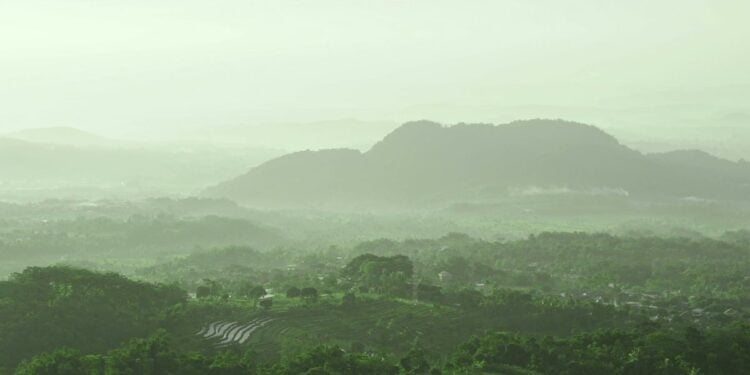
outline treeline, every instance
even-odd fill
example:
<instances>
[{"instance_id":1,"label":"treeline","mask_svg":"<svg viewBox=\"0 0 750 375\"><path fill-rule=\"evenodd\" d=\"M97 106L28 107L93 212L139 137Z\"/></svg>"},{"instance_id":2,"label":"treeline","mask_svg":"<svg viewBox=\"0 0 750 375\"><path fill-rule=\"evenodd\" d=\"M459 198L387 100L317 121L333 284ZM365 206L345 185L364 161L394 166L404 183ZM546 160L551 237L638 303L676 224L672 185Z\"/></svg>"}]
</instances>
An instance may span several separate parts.
<instances>
[{"instance_id":1,"label":"treeline","mask_svg":"<svg viewBox=\"0 0 750 375\"><path fill-rule=\"evenodd\" d=\"M134 374L145 375L179 374L184 375L277 374L397 374L400 368L387 361L381 356L359 353L348 353L335 346L314 348L308 352L272 365L258 363L253 353L239 354L228 351L214 356L208 356L198 353L181 353L172 349L170 338L162 333L149 338L133 340L123 347L98 355L83 355L77 351L65 349L40 355L21 364L15 374L24 375Z\"/></svg>"},{"instance_id":2,"label":"treeline","mask_svg":"<svg viewBox=\"0 0 750 375\"><path fill-rule=\"evenodd\" d=\"M677 331L660 329L658 325L646 326L630 330L603 330L567 337L530 337L505 333L493 333L480 338L474 338L461 346L452 357L446 368L448 373L502 373L509 366L531 370L543 374L623 374L744 374L750 372L750 325L743 322L720 330L704 331L691 327Z\"/></svg>"},{"instance_id":3,"label":"treeline","mask_svg":"<svg viewBox=\"0 0 750 375\"><path fill-rule=\"evenodd\" d=\"M544 233L518 241L482 241L458 233L431 240L369 241L351 248L331 248L303 251L280 249L271 252L236 246L207 251L141 270L138 275L157 284L134 281L113 273L99 273L65 267L29 268L0 283L0 373L10 372L24 359L23 372L60 373L67 368L90 373L149 373L145 363L176 373L297 373L422 373L435 370L444 373L562 373L666 374L735 373L747 369L748 328L745 323L750 315L748 235L742 231L729 233L723 239L627 237L579 233ZM205 324L218 321L249 321L259 316L275 318L273 330L259 329L251 347L232 346L229 354L218 354L207 340L194 334ZM129 340L148 337L163 328L177 341L161 335L124 344ZM246 357L242 349L248 347L260 350L256 357ZM346 350L317 345L335 342ZM413 353L402 358L416 336ZM457 350L473 334L481 335ZM161 353L158 358L142 357L150 353Z\"/></svg>"},{"instance_id":4,"label":"treeline","mask_svg":"<svg viewBox=\"0 0 750 375\"><path fill-rule=\"evenodd\" d=\"M351 248L332 248L310 252L279 249L272 252L258 252L248 248L228 248L197 254L186 259L141 270L138 274L146 279L164 282L179 282L183 288L194 290L208 279L223 285L226 292L237 291L245 281L284 291L292 286L315 287L322 293L372 293L444 304L469 304L478 299L478 294L488 295L499 289L522 290L531 294L555 296L644 310L657 319L671 321L691 321L696 314L703 324L717 325L750 314L750 276L746 273L750 265L750 249L745 231L727 233L722 239L693 238L620 237L607 234L568 233L542 233L519 241L483 241L460 234L451 234L438 239L394 241L386 239L364 242Z\"/></svg>"},{"instance_id":5,"label":"treeline","mask_svg":"<svg viewBox=\"0 0 750 375\"><path fill-rule=\"evenodd\" d=\"M167 215L133 216L123 219L104 217L82 217L72 220L46 220L9 224L0 231L0 252L6 262L18 264L16 271L29 264L51 264L64 259L68 262L94 268L107 263L111 268L119 261L137 261L142 264L159 257L189 254L197 248L209 248L241 244L250 245L259 248L269 248L283 244L284 238L278 231L250 220L213 216L183 218ZM0 278L5 278L6 265L0 266Z\"/></svg>"},{"instance_id":6,"label":"treeline","mask_svg":"<svg viewBox=\"0 0 750 375\"><path fill-rule=\"evenodd\" d=\"M412 303L395 303L415 287L407 288L403 278L414 269L408 257L365 255L355 258L339 271L342 278L340 300L338 305L317 304L318 290L312 287L289 287L284 298L308 300L303 308L275 316L290 319L299 314L317 313L337 316L348 324L359 321L363 316L396 308L400 313L392 320L383 322L375 341L340 347L321 345L320 340L299 341L300 351L288 352L280 359L250 352L241 346L228 347L226 352L211 350L192 351L202 347L171 341L169 333L153 334L164 328L179 334L180 342L195 334L193 330L210 319L240 319L247 307L210 299L192 304L182 289L172 286L136 282L116 274L106 274L64 267L30 268L0 284L0 351L0 373L14 371L21 374L391 374L457 373L562 374L741 374L750 369L750 326L738 319L719 328L706 329L688 324L662 324L611 306L572 299L535 295L515 290L499 289L484 293L466 289L445 289L418 283L415 292L435 305L428 315L413 315ZM419 326L425 346L415 339L410 352L392 349L407 337L385 328L391 324L404 327ZM256 300L267 292L262 285L248 284L242 297ZM357 294L374 292L395 302L379 307ZM496 332L474 338L455 349L472 332ZM424 352L440 348L449 347L450 351ZM329 342L338 342L333 331ZM273 307L260 305L264 311Z\"/></svg>"},{"instance_id":7,"label":"treeline","mask_svg":"<svg viewBox=\"0 0 750 375\"><path fill-rule=\"evenodd\" d=\"M750 241L746 231L729 232L720 239L698 238L619 237L607 234L569 233L542 233L523 240L511 241L483 241L460 234L453 234L437 239L395 241L384 239L362 243L354 247L355 254L373 254L379 256L406 255L414 262L414 276L424 283L440 286L443 290L458 289L480 285L486 288L522 288L549 294L564 294L576 298L596 299L612 304L655 305L660 308L682 305L680 313L697 308L719 315L727 311L750 311L750 277L746 271L750 266Z\"/></svg>"},{"instance_id":8,"label":"treeline","mask_svg":"<svg viewBox=\"0 0 750 375\"><path fill-rule=\"evenodd\" d=\"M567 337L534 337L498 332L472 338L457 349L447 360L437 363L429 361L422 350L415 348L400 358L383 354L346 351L336 346L319 346L297 355L270 364L259 361L253 352L242 353L227 351L210 356L198 353L182 353L173 349L169 337L162 333L149 338L132 340L127 345L104 354L84 355L74 350L64 349L39 355L21 364L15 373L27 375L128 374L158 375L163 374L256 374L260 375L335 374L471 374L487 373L508 374L557 374L564 375L587 374L617 375L742 374L750 371L750 325L740 324L718 331L702 331L691 327L681 331L664 331L650 325L631 330L604 330Z\"/></svg>"}]
</instances>

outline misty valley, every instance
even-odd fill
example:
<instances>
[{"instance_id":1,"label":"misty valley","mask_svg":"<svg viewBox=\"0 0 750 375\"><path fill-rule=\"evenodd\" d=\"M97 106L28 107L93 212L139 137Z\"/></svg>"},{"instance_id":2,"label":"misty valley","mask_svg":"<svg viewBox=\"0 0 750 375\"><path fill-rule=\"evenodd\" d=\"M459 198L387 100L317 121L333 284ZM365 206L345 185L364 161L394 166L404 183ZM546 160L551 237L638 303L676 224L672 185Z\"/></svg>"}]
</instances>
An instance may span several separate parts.
<instances>
[{"instance_id":1,"label":"misty valley","mask_svg":"<svg viewBox=\"0 0 750 375\"><path fill-rule=\"evenodd\" d=\"M276 157L201 188L187 184L148 198L149 190L103 190L96 183L81 191L55 187L55 181L114 181L128 174L127 167L110 174L91 166L71 169L69 147L80 153L122 153L131 170L170 170L173 162L154 163L137 147L38 144L52 153L44 162L23 168L28 149L4 160L26 174L15 183L49 184L44 191L28 190L0 203L1 220L0 343L0 372L24 374L306 374L611 374L740 374L750 367L750 164L718 158L700 150L642 154L593 126L555 120L531 120L499 125L463 124L448 126L426 121L405 123L365 152L342 149L296 152ZM203 155L199 152L179 161L186 163ZM87 163L109 161L86 156Z\"/></svg>"},{"instance_id":2,"label":"misty valley","mask_svg":"<svg viewBox=\"0 0 750 375\"><path fill-rule=\"evenodd\" d=\"M750 0L471 0L160 1L0 0L0 375L750 375L750 30Z\"/></svg>"}]
</instances>

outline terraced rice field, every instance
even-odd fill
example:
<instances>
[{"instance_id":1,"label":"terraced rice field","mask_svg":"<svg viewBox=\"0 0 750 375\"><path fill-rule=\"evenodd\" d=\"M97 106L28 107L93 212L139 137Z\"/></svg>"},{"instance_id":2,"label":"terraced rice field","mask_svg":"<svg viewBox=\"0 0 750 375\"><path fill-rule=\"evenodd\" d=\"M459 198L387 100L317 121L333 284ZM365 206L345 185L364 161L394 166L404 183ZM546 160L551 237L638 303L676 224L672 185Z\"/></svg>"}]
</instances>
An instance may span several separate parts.
<instances>
[{"instance_id":1,"label":"terraced rice field","mask_svg":"<svg viewBox=\"0 0 750 375\"><path fill-rule=\"evenodd\" d=\"M488 331L510 331L534 334L546 334L557 329L549 324L540 324L549 320L544 314L510 313L500 313L479 309L464 309L442 305L433 305L403 300L361 298L352 306L346 307L330 303L294 306L287 309L264 311L250 311L248 315L236 315L223 321L221 315L213 315L213 319L194 328L199 337L192 336L217 349L232 347L242 351L252 350L266 358L293 353L299 348L317 344L335 344L347 350L355 343L364 345L365 350L386 353L407 353L416 342L426 351L435 355L448 354L472 336ZM581 330L597 328L587 326L587 320L579 317Z\"/></svg>"},{"instance_id":2,"label":"terraced rice field","mask_svg":"<svg viewBox=\"0 0 750 375\"><path fill-rule=\"evenodd\" d=\"M349 348L353 342L359 342L372 349L392 348L407 350L415 339L427 332L435 330L436 326L452 326L446 319L457 318L451 311L435 312L433 308L427 305L418 305L389 300L360 301L356 306L346 308L328 305L318 306L304 306L284 311L259 312L245 321L216 321L208 322L195 333L218 349L230 346L237 346L260 353L277 353L285 347L293 347L295 342L302 343L314 342L340 345L344 348Z\"/></svg>"},{"instance_id":3,"label":"terraced rice field","mask_svg":"<svg viewBox=\"0 0 750 375\"><path fill-rule=\"evenodd\" d=\"M198 336L202 336L209 340L214 340L217 347L223 347L234 343L239 344L244 344L254 332L272 322L274 319L265 318L267 319L254 319L246 323L217 321L209 324L196 333Z\"/></svg>"}]
</instances>

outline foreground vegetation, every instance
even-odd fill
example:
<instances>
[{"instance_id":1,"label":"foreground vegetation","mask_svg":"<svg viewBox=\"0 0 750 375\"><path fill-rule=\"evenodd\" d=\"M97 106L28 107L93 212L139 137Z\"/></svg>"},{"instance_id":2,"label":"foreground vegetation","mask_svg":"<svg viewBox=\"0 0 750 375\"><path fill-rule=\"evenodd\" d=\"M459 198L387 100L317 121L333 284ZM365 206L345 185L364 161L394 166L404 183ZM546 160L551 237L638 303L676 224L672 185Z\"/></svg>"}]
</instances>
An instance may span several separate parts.
<instances>
[{"instance_id":1,"label":"foreground vegetation","mask_svg":"<svg viewBox=\"0 0 750 375\"><path fill-rule=\"evenodd\" d=\"M91 373L188 374L409 373L614 374L737 374L750 369L750 298L748 294L750 237L747 232L727 232L721 239L695 238L619 237L606 234L544 233L513 241L486 241L456 233L436 239L395 241L386 239L363 242L353 246L302 251L288 247L264 252L240 245L207 250L136 270L131 278L65 266L31 267L0 283L0 316L9 317L0 322L0 370L25 374Z\"/></svg>"}]
</instances>

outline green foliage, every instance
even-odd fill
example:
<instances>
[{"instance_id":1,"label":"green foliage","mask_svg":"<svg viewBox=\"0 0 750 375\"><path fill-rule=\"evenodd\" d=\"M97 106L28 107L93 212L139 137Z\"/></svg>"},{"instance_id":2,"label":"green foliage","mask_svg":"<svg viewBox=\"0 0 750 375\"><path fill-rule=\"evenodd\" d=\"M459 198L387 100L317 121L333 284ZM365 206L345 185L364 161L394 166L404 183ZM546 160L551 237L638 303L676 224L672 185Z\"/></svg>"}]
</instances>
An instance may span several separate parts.
<instances>
[{"instance_id":1,"label":"green foliage","mask_svg":"<svg viewBox=\"0 0 750 375\"><path fill-rule=\"evenodd\" d=\"M353 252L365 254L351 258L351 249L332 247L299 255L284 249L272 254L238 247L199 252L193 257L158 265L163 278L194 286L199 300L187 300L180 288L131 281L119 275L95 273L63 267L31 268L0 284L0 313L11 318L0 322L0 373L22 360L44 352L20 368L45 373L63 372L78 368L95 373L117 363L140 372L173 367L184 373L248 373L248 369L235 366L249 347L259 354L250 362L257 373L300 371L315 373L345 373L354 369L422 373L444 367L442 358L451 358L443 373L559 373L622 373L707 373L728 374L747 369L748 328L735 323L745 321L750 303L746 273L750 251L741 240L725 241L697 238L620 237L604 234L544 233L516 241L482 241L458 233L433 240L377 240L356 245ZM247 322L255 319L271 319L269 324L254 331L245 346L233 344L226 354L217 354L210 341L194 334L209 322ZM146 337L162 327L179 340L153 341L102 353L133 337ZM489 332L508 332L491 339L469 340L459 352L455 348L472 336ZM351 348L357 355L325 348L311 349L320 344ZM274 299L258 299L267 289L276 291ZM455 275L449 282L438 278L441 270ZM149 350L163 355L146 357Z\"/></svg>"},{"instance_id":2,"label":"green foliage","mask_svg":"<svg viewBox=\"0 0 750 375\"><path fill-rule=\"evenodd\" d=\"M298 288L293 286L289 288L288 288L286 292L286 296L289 298L296 298L301 296L301 290Z\"/></svg>"},{"instance_id":3,"label":"green foliage","mask_svg":"<svg viewBox=\"0 0 750 375\"><path fill-rule=\"evenodd\" d=\"M371 254L363 254L351 260L342 271L342 275L350 280L353 284L365 289L381 293L403 296L408 295L410 288L411 279L414 273L414 265L408 257L401 255L397 255L389 257L383 257Z\"/></svg>"},{"instance_id":4,"label":"green foliage","mask_svg":"<svg viewBox=\"0 0 750 375\"><path fill-rule=\"evenodd\" d=\"M259 299L267 295L267 291L263 286L259 285L255 285L249 282L244 282L240 287L238 291L238 295L252 300L254 305L256 305ZM266 307L270 307L270 305L263 305L263 301L261 301L261 306ZM270 303L270 300L263 300L268 301L266 304Z\"/></svg>"},{"instance_id":5,"label":"green foliage","mask_svg":"<svg viewBox=\"0 0 750 375\"><path fill-rule=\"evenodd\" d=\"M219 282L215 280L209 279L200 280L202 284L196 288L196 296L199 298L204 298L213 296L216 297L222 296L224 293L224 289L223 285Z\"/></svg>"},{"instance_id":6,"label":"green foliage","mask_svg":"<svg viewBox=\"0 0 750 375\"><path fill-rule=\"evenodd\" d=\"M268 310L273 306L273 301L271 298L267 298L260 301L259 304L263 309Z\"/></svg>"},{"instance_id":7,"label":"green foliage","mask_svg":"<svg viewBox=\"0 0 750 375\"><path fill-rule=\"evenodd\" d=\"M150 284L132 281L113 273L104 274L64 267L52 267L42 268L32 267L15 275L8 281L0 282L0 339L0 365L12 365L23 359L35 354L61 347L72 347L87 353L97 352L117 345L130 337L147 335L154 331L162 320L162 312L173 305L186 302L186 292L174 287Z\"/></svg>"},{"instance_id":8,"label":"green foliage","mask_svg":"<svg viewBox=\"0 0 750 375\"><path fill-rule=\"evenodd\" d=\"M104 216L92 218L82 217L71 220L57 220L35 225L29 225L10 234L11 242L0 241L0 252L8 259L44 259L59 260L62 254L69 258L90 260L97 259L107 260L131 258L135 256L150 257L161 255L188 254L197 247L206 246L229 246L239 243L265 247L280 243L282 239L280 235L270 228L263 227L249 220L210 216L195 218L181 218L164 215L149 217L141 215L135 215L125 218L113 218ZM106 255L102 253L102 249L107 249Z\"/></svg>"},{"instance_id":9,"label":"green foliage","mask_svg":"<svg viewBox=\"0 0 750 375\"><path fill-rule=\"evenodd\" d=\"M315 302L318 298L318 292L316 288L310 287L306 287L300 290L300 297L301 297L307 301Z\"/></svg>"},{"instance_id":10,"label":"green foliage","mask_svg":"<svg viewBox=\"0 0 750 375\"><path fill-rule=\"evenodd\" d=\"M226 375L257 374L261 375L334 374L346 375L350 374L377 375L398 373L397 367L385 361L383 357L347 353L335 346L320 346L272 366L259 366L251 352L241 356L226 351L211 357L196 353L179 353L172 349L171 338L161 333L146 339L134 339L123 347L111 351L105 354L84 356L73 350L59 350L49 354L41 354L21 364L15 372L20 375L78 375L83 374L162 375L166 374L181 375Z\"/></svg>"},{"instance_id":11,"label":"green foliage","mask_svg":"<svg viewBox=\"0 0 750 375\"><path fill-rule=\"evenodd\" d=\"M282 366L278 366L275 370L276 373L292 375L301 374L328 374L335 375L358 374L368 374L377 375L398 374L398 369L395 365L390 364L381 357L354 353L347 353L339 347L333 346L321 346L290 360Z\"/></svg>"},{"instance_id":12,"label":"green foliage","mask_svg":"<svg viewBox=\"0 0 750 375\"><path fill-rule=\"evenodd\" d=\"M496 373L525 375L536 374L603 374L625 375L644 374L684 375L706 373L723 375L747 373L750 368L750 325L735 325L719 331L702 331L692 328L681 331L666 331L648 327L631 330L605 330L565 337L536 337L497 332L469 339L455 351L444 366L433 364L422 349L414 348L397 361L375 353L347 352L336 346L317 346L272 364L260 364L252 352L247 352L243 355L227 351L211 356L195 353L182 353L174 350L173 341L162 332L146 339L136 339L105 354L83 355L76 351L64 349L42 354L23 362L17 369L16 374L154 374L277 374L442 374Z\"/></svg>"},{"instance_id":13,"label":"green foliage","mask_svg":"<svg viewBox=\"0 0 750 375\"><path fill-rule=\"evenodd\" d=\"M345 293L341 299L341 303L342 307L349 308L354 306L356 302L356 295L353 293Z\"/></svg>"},{"instance_id":14,"label":"green foliage","mask_svg":"<svg viewBox=\"0 0 750 375\"><path fill-rule=\"evenodd\" d=\"M398 362L402 370L401 374L410 374L417 375L426 374L430 372L430 365L426 358L423 350L413 349L405 356Z\"/></svg>"},{"instance_id":15,"label":"green foliage","mask_svg":"<svg viewBox=\"0 0 750 375\"><path fill-rule=\"evenodd\" d=\"M171 338L163 333L159 333L146 339L138 339L132 340L124 346L104 354L83 356L75 351L64 350L56 351L50 354L42 354L22 363L15 373L24 375L51 374L93 374L152 375L172 374L177 375L185 374L190 375L213 374L219 375L248 374L256 373L256 365L251 356L240 357L229 353L222 353L212 358L195 353L181 354L174 350Z\"/></svg>"},{"instance_id":16,"label":"green foliage","mask_svg":"<svg viewBox=\"0 0 750 375\"><path fill-rule=\"evenodd\" d=\"M457 372L472 369L488 372L498 371L506 366L523 368L544 373L569 374L696 374L700 373L721 374L735 374L746 373L750 368L749 325L737 325L715 332L703 332L691 327L681 332L671 332L649 328L625 331L605 330L568 337L547 337L540 339L504 333L495 333L468 341L454 354L447 368Z\"/></svg>"},{"instance_id":17,"label":"green foliage","mask_svg":"<svg viewBox=\"0 0 750 375\"><path fill-rule=\"evenodd\" d=\"M61 349L50 353L43 353L26 362L22 363L16 371L16 375L77 375L84 374L86 370L97 367L100 362L100 358L93 356L88 358L81 356L79 352L71 349Z\"/></svg>"}]
</instances>

